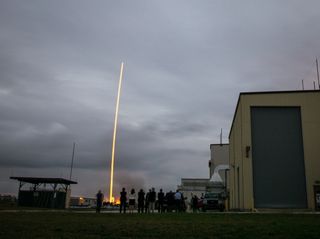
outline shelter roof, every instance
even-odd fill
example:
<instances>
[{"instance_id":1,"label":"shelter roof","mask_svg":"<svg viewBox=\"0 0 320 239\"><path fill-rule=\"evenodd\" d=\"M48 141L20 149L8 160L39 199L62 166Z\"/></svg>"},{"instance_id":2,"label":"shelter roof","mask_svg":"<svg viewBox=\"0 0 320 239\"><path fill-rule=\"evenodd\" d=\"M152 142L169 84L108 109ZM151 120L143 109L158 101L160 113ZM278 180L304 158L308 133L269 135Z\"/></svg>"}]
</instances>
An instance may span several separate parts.
<instances>
[{"instance_id":1,"label":"shelter roof","mask_svg":"<svg viewBox=\"0 0 320 239\"><path fill-rule=\"evenodd\" d=\"M46 183L51 184L49 183L58 184L63 184L68 185L73 184L77 184L77 182L62 178L54 178L36 177L10 177L10 179L17 180L21 182L31 183L32 184L39 184Z\"/></svg>"}]
</instances>

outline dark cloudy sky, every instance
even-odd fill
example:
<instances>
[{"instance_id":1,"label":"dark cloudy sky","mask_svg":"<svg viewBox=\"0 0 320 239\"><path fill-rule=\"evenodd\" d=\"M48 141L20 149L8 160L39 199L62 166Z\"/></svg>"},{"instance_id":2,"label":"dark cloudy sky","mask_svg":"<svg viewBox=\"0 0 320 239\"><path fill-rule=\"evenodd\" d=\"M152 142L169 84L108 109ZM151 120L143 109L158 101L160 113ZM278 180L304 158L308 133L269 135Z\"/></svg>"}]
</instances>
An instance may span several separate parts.
<instances>
[{"instance_id":1,"label":"dark cloudy sky","mask_svg":"<svg viewBox=\"0 0 320 239\"><path fill-rule=\"evenodd\" d=\"M209 144L219 142L220 127L224 130L223 139L226 143L239 91L294 90L301 89L301 79L305 80L305 88L311 89L316 78L315 57L320 56L320 2L316 0L298 1L291 0L249 1L200 1L146 0L126 1L32 0L28 1L2 0L0 6L0 193L17 193L17 183L7 179L11 176L35 176L68 177L73 142L76 141L76 150L73 177L79 184L73 187L73 195L93 196L99 188L108 193L112 133L117 86L121 60L125 63L122 94L120 108L115 170L115 191L116 195L121 186L132 187L175 189L181 177L208 177Z\"/></svg>"}]
</instances>

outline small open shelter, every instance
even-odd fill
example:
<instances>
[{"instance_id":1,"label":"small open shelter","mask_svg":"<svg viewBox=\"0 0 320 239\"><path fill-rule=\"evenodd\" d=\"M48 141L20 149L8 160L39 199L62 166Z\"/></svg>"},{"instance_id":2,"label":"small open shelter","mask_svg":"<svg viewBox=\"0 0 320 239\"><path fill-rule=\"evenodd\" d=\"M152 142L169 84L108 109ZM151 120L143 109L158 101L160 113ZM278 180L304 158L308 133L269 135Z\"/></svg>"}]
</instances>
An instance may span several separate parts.
<instances>
[{"instance_id":1,"label":"small open shelter","mask_svg":"<svg viewBox=\"0 0 320 239\"><path fill-rule=\"evenodd\" d=\"M10 177L10 179L17 180L19 181L18 206L29 207L37 207L46 208L63 209L69 207L70 196L71 192L70 185L73 184L77 184L77 182L69 180L62 178L54 178L32 177Z\"/></svg>"}]
</instances>

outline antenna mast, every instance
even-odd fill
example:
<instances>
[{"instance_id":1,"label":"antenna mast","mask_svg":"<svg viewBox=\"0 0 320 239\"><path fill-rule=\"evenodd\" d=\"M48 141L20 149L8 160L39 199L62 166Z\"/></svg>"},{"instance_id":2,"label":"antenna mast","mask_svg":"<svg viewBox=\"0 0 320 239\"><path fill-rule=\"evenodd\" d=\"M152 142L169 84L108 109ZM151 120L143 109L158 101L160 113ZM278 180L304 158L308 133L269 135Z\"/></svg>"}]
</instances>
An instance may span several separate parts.
<instances>
[{"instance_id":1,"label":"antenna mast","mask_svg":"<svg viewBox=\"0 0 320 239\"><path fill-rule=\"evenodd\" d=\"M69 179L70 181L72 177L73 165L74 160L75 148L75 143L74 141L73 146L72 157L70 171Z\"/></svg>"},{"instance_id":2,"label":"antenna mast","mask_svg":"<svg viewBox=\"0 0 320 239\"><path fill-rule=\"evenodd\" d=\"M320 86L319 75L318 62L317 58L316 57L316 63L317 73L318 87L320 91Z\"/></svg>"}]
</instances>

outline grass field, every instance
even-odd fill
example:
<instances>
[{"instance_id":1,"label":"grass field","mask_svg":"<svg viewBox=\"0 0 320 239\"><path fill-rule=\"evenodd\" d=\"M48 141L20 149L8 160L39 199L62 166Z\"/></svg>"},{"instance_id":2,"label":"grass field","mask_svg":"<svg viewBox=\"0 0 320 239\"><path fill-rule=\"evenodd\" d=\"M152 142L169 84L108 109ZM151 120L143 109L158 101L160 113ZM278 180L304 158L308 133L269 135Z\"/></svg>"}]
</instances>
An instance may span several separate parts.
<instances>
[{"instance_id":1,"label":"grass field","mask_svg":"<svg viewBox=\"0 0 320 239\"><path fill-rule=\"evenodd\" d=\"M0 238L159 238L163 239L170 238L178 239L193 238L301 238L320 238L320 215L310 214L202 214L174 214L145 214L141 215L137 214L117 214L107 213L101 214L66 212L52 212L45 211L41 212L0 212Z\"/></svg>"}]
</instances>

